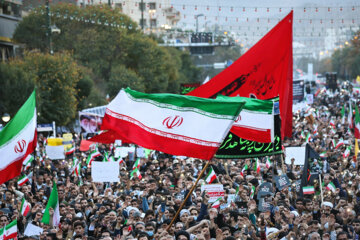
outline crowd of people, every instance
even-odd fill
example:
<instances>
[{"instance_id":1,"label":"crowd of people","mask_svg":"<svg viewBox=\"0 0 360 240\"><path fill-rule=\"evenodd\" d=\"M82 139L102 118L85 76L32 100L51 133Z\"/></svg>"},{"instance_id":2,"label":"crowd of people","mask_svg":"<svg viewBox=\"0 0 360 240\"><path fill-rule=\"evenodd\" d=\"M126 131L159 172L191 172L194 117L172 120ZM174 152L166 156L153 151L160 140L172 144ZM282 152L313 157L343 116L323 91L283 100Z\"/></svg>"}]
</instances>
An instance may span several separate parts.
<instances>
[{"instance_id":1,"label":"crowd of people","mask_svg":"<svg viewBox=\"0 0 360 240\"><path fill-rule=\"evenodd\" d=\"M200 180L173 223L171 221L205 165L205 161L191 158L173 156L157 152L141 158L139 168L142 178L129 176L137 157L131 154L120 165L119 181L112 183L94 183L91 178L91 169L85 162L88 152L79 152L80 138L74 135L75 152L67 156L65 160L51 160L43 157L45 138L39 134L37 147L31 167L24 171L31 181L19 186L16 178L0 186L0 229L17 218L18 239L41 239L45 240L62 239L144 240L157 239L161 240L260 239L329 239L333 240L360 239L360 178L354 145L355 141L353 129L349 127L349 119L342 120L341 110L344 105L349 112L349 101L355 106L357 97L345 89L332 94L323 90L314 98L314 103L294 112L293 121L293 138L284 138L283 143L285 151L284 155L271 156L272 166L267 166L265 157L260 157L260 171L254 170L255 159L213 159L210 163L211 168L215 171L217 178L213 183L222 184L225 194L218 207L214 207L207 192L201 190L205 176ZM319 174L322 181L313 180L314 194L299 194L294 190L296 181L302 178L304 171L303 165L296 165L294 160L291 164L285 164L286 147L295 146L303 146L308 143L322 157L314 160L311 167ZM44 224L42 219L54 181L57 185L60 215L60 225ZM257 196L260 185L265 182L274 183L273 177L281 174L286 175L291 183L280 190L274 186L273 191L267 198L268 206L265 210L260 208ZM109 145L98 144L98 149L102 156L98 156L94 161L102 161L106 151L111 157L115 150ZM25 230L30 223L43 229L39 235L24 236ZM23 217L20 211L20 205L23 198L31 204L30 213ZM74 156L82 161L81 171L78 176L71 171ZM348 146L352 146L349 156L343 156ZM335 146L333 140L345 142L340 146ZM328 189L331 182L336 189ZM306 137L310 133L311 138Z\"/></svg>"}]
</instances>

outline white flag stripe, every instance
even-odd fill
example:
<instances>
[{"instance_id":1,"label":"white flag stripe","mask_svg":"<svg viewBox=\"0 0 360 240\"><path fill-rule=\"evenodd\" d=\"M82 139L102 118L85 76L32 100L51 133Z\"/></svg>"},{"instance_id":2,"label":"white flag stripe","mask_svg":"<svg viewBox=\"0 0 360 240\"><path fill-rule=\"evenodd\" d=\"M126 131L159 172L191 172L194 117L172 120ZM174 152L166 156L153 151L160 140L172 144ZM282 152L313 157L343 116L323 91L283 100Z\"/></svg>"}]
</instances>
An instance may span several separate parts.
<instances>
[{"instance_id":1,"label":"white flag stripe","mask_svg":"<svg viewBox=\"0 0 360 240\"><path fill-rule=\"evenodd\" d=\"M163 125L164 120L167 118L179 115L178 111L167 108L165 112L164 109L150 103L133 101L125 95L125 91L121 91L113 101L109 104L108 109L115 112L120 112L124 115L130 116L140 122L144 125L165 132L172 134L213 142L218 140L218 136L222 136L224 132L224 127L226 130L232 121L230 118L226 119L211 118L212 124L217 127L205 132L194 128L196 126L202 125L209 122L209 116L205 116L199 113L193 112L181 112L181 116L183 120L182 124L174 128L170 129ZM110 111L105 112L109 115Z\"/></svg>"},{"instance_id":2,"label":"white flag stripe","mask_svg":"<svg viewBox=\"0 0 360 240\"><path fill-rule=\"evenodd\" d=\"M0 170L4 169L9 165L22 157L25 153L28 147L29 143L33 141L35 133L34 129L36 129L36 109L34 115L34 116L30 121L14 138L10 140L5 144L0 147L0 158L1 158L6 155L6 161L2 160L1 162L0 160ZM18 141L22 142L22 140L25 140L25 146L21 146L24 150L21 152L16 153L14 147L18 145Z\"/></svg>"}]
</instances>

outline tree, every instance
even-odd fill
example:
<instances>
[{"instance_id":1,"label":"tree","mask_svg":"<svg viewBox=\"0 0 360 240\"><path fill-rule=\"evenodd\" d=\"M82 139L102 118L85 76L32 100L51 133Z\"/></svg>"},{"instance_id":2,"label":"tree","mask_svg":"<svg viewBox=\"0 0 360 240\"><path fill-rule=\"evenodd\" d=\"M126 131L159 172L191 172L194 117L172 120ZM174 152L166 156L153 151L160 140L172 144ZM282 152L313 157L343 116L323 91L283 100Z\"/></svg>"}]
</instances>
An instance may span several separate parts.
<instances>
[{"instance_id":1,"label":"tree","mask_svg":"<svg viewBox=\"0 0 360 240\"><path fill-rule=\"evenodd\" d=\"M1 98L11 97L10 94L14 94L23 103L36 86L37 100L38 123L50 123L54 121L59 125L68 125L75 117L79 100L87 96L89 88L84 86L86 81L84 69L75 62L68 53L58 53L54 55L46 54L36 52L34 53L26 53L24 59L15 59L6 64L2 64L0 70L4 77L11 80L1 80L5 87L1 89L6 89L5 94L1 94ZM6 109L11 109L10 112L16 112L18 103L13 104L13 101L4 101ZM75 88L79 87L80 92ZM79 82L83 85L79 86Z\"/></svg>"}]
</instances>

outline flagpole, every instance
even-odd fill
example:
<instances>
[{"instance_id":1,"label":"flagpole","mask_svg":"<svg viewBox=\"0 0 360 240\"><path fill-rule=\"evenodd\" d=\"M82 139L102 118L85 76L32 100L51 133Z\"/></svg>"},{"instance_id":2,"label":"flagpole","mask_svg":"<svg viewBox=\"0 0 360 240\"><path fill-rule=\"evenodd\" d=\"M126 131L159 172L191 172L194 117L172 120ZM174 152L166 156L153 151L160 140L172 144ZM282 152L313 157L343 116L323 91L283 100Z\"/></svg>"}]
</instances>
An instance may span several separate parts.
<instances>
[{"instance_id":1,"label":"flagpole","mask_svg":"<svg viewBox=\"0 0 360 240\"><path fill-rule=\"evenodd\" d=\"M189 192L181 204L175 215L171 221L169 225L166 230L167 231L169 231L171 227L177 218L180 212L184 206L189 197L190 197L198 182L207 168L210 162L210 160L209 159L200 173L196 181L193 185Z\"/></svg>"},{"instance_id":2,"label":"flagpole","mask_svg":"<svg viewBox=\"0 0 360 240\"><path fill-rule=\"evenodd\" d=\"M322 184L321 177L321 173L319 173L319 184L320 188L321 200L322 204L323 202L323 195Z\"/></svg>"}]
</instances>

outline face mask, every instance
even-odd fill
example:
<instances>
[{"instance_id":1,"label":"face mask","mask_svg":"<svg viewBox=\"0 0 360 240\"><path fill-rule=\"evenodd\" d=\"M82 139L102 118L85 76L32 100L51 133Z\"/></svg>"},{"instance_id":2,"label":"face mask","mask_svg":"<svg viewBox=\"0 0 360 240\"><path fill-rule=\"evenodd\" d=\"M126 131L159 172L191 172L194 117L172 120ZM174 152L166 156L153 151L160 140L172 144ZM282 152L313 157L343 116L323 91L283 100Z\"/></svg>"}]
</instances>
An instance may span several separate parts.
<instances>
[{"instance_id":1,"label":"face mask","mask_svg":"<svg viewBox=\"0 0 360 240\"><path fill-rule=\"evenodd\" d=\"M91 211L89 209L85 210L86 217L87 216L89 215Z\"/></svg>"},{"instance_id":2,"label":"face mask","mask_svg":"<svg viewBox=\"0 0 360 240\"><path fill-rule=\"evenodd\" d=\"M146 232L151 238L153 235L153 231L146 231Z\"/></svg>"}]
</instances>

